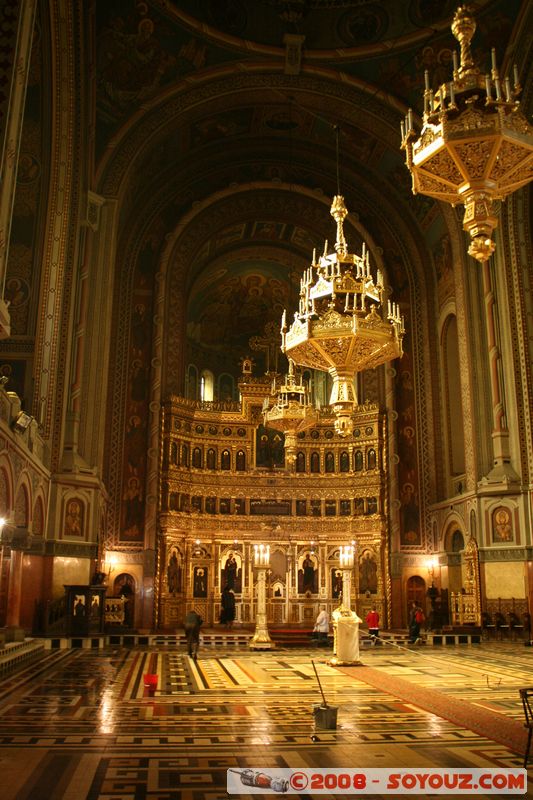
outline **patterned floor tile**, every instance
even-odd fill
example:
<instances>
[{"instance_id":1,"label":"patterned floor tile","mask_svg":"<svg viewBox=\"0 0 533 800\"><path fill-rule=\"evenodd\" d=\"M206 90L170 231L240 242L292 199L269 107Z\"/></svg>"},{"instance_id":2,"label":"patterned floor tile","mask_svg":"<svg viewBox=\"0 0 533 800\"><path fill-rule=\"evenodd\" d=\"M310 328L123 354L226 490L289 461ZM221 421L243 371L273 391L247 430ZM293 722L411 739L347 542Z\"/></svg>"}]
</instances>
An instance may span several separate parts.
<instances>
[{"instance_id":1,"label":"patterned floor tile","mask_svg":"<svg viewBox=\"0 0 533 800\"><path fill-rule=\"evenodd\" d=\"M326 654L320 657L303 650L255 652L236 649L203 649L196 664L183 653L168 647L62 651L48 655L5 680L0 690L0 766L3 778L1 800L127 800L201 800L225 797L227 768L383 766L497 767L503 769L520 766L522 757L505 746L393 693L393 677L438 693L441 699L478 705L480 712L522 721L518 687L531 682L531 660L518 643L419 651L377 648L363 654L364 664L383 677L372 685L361 679L365 670L352 669L344 672L330 665ZM336 730L316 729L312 708L322 700L312 663L313 657L328 704L339 706ZM151 693L144 685L144 674L158 674L158 689Z\"/></svg>"}]
</instances>

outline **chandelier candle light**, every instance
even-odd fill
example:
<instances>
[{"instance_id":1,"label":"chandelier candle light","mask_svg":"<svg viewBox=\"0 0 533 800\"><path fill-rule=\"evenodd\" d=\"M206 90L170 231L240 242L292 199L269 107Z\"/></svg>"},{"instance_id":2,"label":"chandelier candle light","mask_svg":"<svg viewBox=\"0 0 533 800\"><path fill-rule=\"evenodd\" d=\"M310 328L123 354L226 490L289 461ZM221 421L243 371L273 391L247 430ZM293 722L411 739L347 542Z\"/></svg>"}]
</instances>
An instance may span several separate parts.
<instances>
[{"instance_id":1,"label":"chandelier candle light","mask_svg":"<svg viewBox=\"0 0 533 800\"><path fill-rule=\"evenodd\" d=\"M270 561L270 545L258 544L254 544L254 565L258 567L264 567L268 568Z\"/></svg>"},{"instance_id":2,"label":"chandelier candle light","mask_svg":"<svg viewBox=\"0 0 533 800\"><path fill-rule=\"evenodd\" d=\"M415 133L412 109L401 124L402 148L406 153L406 164L411 173L413 193L420 193L454 205L462 203L465 208L463 226L472 239L468 253L479 261L487 261L496 247L491 235L498 222L493 202L500 200L529 182L533 176L533 129L519 109L518 98L521 92L516 64L513 71L513 84L510 78L500 76L494 48L492 53L490 74L481 74L472 57L470 43L477 26L466 5L456 10L451 29L460 46L460 61L453 53L453 75L451 81L443 84L434 92L430 85L429 73L425 71L425 88L423 98L423 125L420 134Z\"/></svg>"},{"instance_id":3,"label":"chandelier candle light","mask_svg":"<svg viewBox=\"0 0 533 800\"><path fill-rule=\"evenodd\" d=\"M343 230L344 220L348 213L342 195L336 195L331 206L331 214L337 222L337 239L334 253L328 253L328 244L326 240L323 254L317 261L315 250L312 263L301 279L298 311L294 312L294 319L289 328L284 310L281 327L282 351L298 365L327 372L332 376L333 386L329 402L336 417L335 428L340 436L350 436L353 431L353 412L357 402L354 374L362 370L372 368L401 356L404 322L397 303L390 302L380 269L375 282L370 269L369 252L364 242L361 255L349 253Z\"/></svg>"}]
</instances>

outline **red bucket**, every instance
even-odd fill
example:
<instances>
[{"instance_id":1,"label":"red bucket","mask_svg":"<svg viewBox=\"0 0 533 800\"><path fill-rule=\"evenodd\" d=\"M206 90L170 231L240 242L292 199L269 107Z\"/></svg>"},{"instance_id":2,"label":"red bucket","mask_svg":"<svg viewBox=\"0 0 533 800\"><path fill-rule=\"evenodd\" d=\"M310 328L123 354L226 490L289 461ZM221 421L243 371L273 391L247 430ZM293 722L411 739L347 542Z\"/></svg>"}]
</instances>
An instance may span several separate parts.
<instances>
[{"instance_id":1,"label":"red bucket","mask_svg":"<svg viewBox=\"0 0 533 800\"><path fill-rule=\"evenodd\" d=\"M144 687L148 689L149 691L153 692L157 689L158 681L158 674L144 674L143 679L144 683Z\"/></svg>"}]
</instances>

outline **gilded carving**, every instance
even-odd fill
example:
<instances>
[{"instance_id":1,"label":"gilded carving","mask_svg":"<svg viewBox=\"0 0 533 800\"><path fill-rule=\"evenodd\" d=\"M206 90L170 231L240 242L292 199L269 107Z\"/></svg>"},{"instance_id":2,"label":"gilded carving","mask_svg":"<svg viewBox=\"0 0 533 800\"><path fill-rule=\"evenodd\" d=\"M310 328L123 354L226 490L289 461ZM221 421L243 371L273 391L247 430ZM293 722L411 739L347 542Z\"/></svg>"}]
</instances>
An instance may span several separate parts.
<instances>
[{"instance_id":1,"label":"gilded carving","mask_svg":"<svg viewBox=\"0 0 533 800\"><path fill-rule=\"evenodd\" d=\"M485 175L494 144L493 140L478 140L461 144L455 144L454 149L459 159L466 167L465 171L471 178L480 178Z\"/></svg>"},{"instance_id":2,"label":"gilded carving","mask_svg":"<svg viewBox=\"0 0 533 800\"><path fill-rule=\"evenodd\" d=\"M424 170L437 176L439 179L448 181L455 184L460 184L464 179L448 150L441 150L425 160L423 165Z\"/></svg>"}]
</instances>

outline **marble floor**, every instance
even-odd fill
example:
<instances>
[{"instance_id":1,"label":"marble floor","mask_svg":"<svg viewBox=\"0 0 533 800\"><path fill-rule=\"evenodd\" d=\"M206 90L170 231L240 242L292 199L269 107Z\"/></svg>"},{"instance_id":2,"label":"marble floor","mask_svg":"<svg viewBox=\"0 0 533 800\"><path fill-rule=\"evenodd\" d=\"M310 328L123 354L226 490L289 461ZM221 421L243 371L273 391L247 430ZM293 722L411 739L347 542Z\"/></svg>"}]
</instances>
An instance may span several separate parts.
<instances>
[{"instance_id":1,"label":"marble floor","mask_svg":"<svg viewBox=\"0 0 533 800\"><path fill-rule=\"evenodd\" d=\"M523 720L518 687L533 684L533 650L518 642L440 648L375 647L362 651L363 667L331 667L327 650L297 649L251 652L241 648L202 648L195 663L183 649L163 647L51 650L37 661L5 678L0 686L0 799L7 800L213 800L226 797L227 769L334 768L473 767L504 769L522 767L521 744L505 734L504 722L521 733ZM313 661L328 704L338 707L337 729L316 728L312 707L322 701ZM144 674L157 674L158 687L154 694L144 687ZM458 724L453 708L463 711L463 724ZM530 768L529 793L533 797L533 772ZM415 692L425 693L419 705ZM476 794L476 798L504 796ZM481 724L473 724L479 711ZM472 730L464 721L472 718Z\"/></svg>"}]
</instances>

